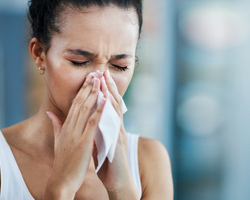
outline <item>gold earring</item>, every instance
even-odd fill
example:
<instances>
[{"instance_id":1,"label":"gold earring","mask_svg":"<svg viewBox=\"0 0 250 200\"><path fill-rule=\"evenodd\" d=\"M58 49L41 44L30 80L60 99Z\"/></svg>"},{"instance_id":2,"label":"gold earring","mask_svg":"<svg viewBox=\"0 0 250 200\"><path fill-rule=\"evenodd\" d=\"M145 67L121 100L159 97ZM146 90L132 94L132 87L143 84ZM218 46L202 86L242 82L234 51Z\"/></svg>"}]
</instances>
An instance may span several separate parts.
<instances>
[{"instance_id":1,"label":"gold earring","mask_svg":"<svg viewBox=\"0 0 250 200\"><path fill-rule=\"evenodd\" d=\"M40 75L44 75L45 71L46 70L42 70L41 67L38 68L40 72Z\"/></svg>"}]
</instances>

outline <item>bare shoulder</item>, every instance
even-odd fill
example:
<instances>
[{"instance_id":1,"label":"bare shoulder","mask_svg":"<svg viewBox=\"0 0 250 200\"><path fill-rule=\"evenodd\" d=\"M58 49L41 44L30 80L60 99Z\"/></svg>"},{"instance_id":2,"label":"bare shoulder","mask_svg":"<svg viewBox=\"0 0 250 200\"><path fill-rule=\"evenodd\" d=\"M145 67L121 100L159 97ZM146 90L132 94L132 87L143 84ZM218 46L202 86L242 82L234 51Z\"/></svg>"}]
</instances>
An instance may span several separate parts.
<instances>
[{"instance_id":1,"label":"bare shoulder","mask_svg":"<svg viewBox=\"0 0 250 200\"><path fill-rule=\"evenodd\" d=\"M142 200L160 199L171 200L173 199L173 186L172 173L170 159L168 153L166 149L162 143L154 139L140 137L139 142L138 149L139 163L139 167L141 179L143 195L142 196Z\"/></svg>"},{"instance_id":2,"label":"bare shoulder","mask_svg":"<svg viewBox=\"0 0 250 200\"><path fill-rule=\"evenodd\" d=\"M12 134L17 133L21 131L19 130L23 128L23 125L25 121L22 122L18 123L8 127L1 129L1 131L4 135L5 137L10 135L14 135Z\"/></svg>"},{"instance_id":3,"label":"bare shoulder","mask_svg":"<svg viewBox=\"0 0 250 200\"><path fill-rule=\"evenodd\" d=\"M3 129L1 129L1 131L3 134L6 140L10 146L15 146L19 144L20 140L20 139L27 128L28 126L29 128L29 119L20 122L11 126L7 127Z\"/></svg>"}]
</instances>

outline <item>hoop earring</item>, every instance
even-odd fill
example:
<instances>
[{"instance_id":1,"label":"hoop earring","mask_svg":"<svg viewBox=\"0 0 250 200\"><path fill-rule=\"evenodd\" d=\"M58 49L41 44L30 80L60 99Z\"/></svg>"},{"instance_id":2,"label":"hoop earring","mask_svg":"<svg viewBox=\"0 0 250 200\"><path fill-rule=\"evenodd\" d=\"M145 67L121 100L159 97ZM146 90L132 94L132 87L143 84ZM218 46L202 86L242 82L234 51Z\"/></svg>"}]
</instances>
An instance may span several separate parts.
<instances>
[{"instance_id":1,"label":"hoop earring","mask_svg":"<svg viewBox=\"0 0 250 200\"><path fill-rule=\"evenodd\" d=\"M45 71L46 70L42 70L41 67L38 68L40 72L40 75L44 75Z\"/></svg>"}]
</instances>

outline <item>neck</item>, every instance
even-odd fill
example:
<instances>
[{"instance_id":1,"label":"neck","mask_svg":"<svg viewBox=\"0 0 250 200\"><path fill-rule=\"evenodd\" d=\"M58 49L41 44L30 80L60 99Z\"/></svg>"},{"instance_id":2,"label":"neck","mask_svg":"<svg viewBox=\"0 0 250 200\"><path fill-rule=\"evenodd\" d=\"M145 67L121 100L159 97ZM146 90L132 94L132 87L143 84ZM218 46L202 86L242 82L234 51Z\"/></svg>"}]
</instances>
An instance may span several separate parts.
<instances>
[{"instance_id":1,"label":"neck","mask_svg":"<svg viewBox=\"0 0 250 200\"><path fill-rule=\"evenodd\" d=\"M61 111L57 110L55 106L48 102L51 102L45 95L42 102L41 106L38 112L38 113L28 120L28 127L32 128L31 129L30 131L27 131L27 136L29 140L33 140L33 144L35 144L42 147L38 149L47 149L50 153L54 153L54 134L52 125L51 121L47 115L46 111L51 111L55 113L61 120L63 122L65 121L65 117L62 113Z\"/></svg>"}]
</instances>

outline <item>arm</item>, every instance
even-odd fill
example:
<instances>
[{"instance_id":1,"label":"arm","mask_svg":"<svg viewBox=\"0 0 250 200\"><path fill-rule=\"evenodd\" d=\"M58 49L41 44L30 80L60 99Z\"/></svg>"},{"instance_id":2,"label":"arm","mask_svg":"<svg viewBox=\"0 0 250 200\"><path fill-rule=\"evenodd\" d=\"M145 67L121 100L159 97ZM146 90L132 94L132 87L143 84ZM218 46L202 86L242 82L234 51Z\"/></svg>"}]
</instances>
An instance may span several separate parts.
<instances>
[{"instance_id":1,"label":"arm","mask_svg":"<svg viewBox=\"0 0 250 200\"><path fill-rule=\"evenodd\" d=\"M114 158L112 164L106 159L100 170L98 172L99 179L102 181L107 191L110 200L139 200L139 192L134 182L130 172L129 165L127 143L127 136L123 121L122 103L122 99L118 92L114 86L112 80L112 78L107 69L102 76L101 81L101 88L102 92L106 95L116 111L122 121Z\"/></svg>"},{"instance_id":2,"label":"arm","mask_svg":"<svg viewBox=\"0 0 250 200\"><path fill-rule=\"evenodd\" d=\"M173 200L173 185L171 167L169 156L165 148L161 143L157 141L152 139L140 138L139 141L138 153L139 157L139 166L141 178L142 190L142 200L151 200L160 199L169 200Z\"/></svg>"}]
</instances>

